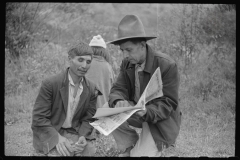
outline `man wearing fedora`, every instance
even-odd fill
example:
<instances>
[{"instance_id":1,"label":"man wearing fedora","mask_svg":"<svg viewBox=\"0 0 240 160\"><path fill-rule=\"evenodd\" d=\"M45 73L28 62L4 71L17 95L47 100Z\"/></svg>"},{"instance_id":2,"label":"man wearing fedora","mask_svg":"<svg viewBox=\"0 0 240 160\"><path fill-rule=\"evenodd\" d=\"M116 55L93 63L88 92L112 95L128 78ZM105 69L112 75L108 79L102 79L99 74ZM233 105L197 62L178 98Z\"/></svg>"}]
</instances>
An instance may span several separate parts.
<instances>
[{"instance_id":1,"label":"man wearing fedora","mask_svg":"<svg viewBox=\"0 0 240 160\"><path fill-rule=\"evenodd\" d=\"M108 102L110 107L125 107L131 105L135 105L139 99L155 70L159 67L161 72L163 87L163 96L149 101L146 105L146 110L137 112L134 114L125 122L115 130L112 134L117 144L118 149L122 150L121 157L128 156L135 157L142 156L157 157L161 156L163 149L175 144L180 129L181 119L181 113L178 104L178 92L180 79L177 65L173 59L166 54L154 51L146 42L151 39L157 38L155 37L146 36L142 22L136 15L126 15L121 21L118 26L118 39L107 43L110 44L119 45L120 49L125 56L120 67L120 72L115 83L113 85L111 89ZM136 128L143 128L139 137L137 133L134 129L128 126L138 127Z\"/></svg>"}]
</instances>

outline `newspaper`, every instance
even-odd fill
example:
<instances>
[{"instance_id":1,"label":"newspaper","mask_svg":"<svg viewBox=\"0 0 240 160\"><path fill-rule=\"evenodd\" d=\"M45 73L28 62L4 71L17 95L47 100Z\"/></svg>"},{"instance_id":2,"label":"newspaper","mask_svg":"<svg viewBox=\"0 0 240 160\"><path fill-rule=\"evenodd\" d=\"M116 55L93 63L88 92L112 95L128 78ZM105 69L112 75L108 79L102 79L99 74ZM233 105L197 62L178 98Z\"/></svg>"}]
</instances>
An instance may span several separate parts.
<instances>
[{"instance_id":1,"label":"newspaper","mask_svg":"<svg viewBox=\"0 0 240 160\"><path fill-rule=\"evenodd\" d=\"M162 87L162 81L161 74L159 66L155 71L140 98L138 102L135 106L131 106L116 108L107 108L108 103L105 104L104 108L98 108L97 111L93 117L99 119L89 124L91 125L100 132L106 136L107 136L124 122L128 119L131 115L140 110L145 110L145 104L150 101L156 98L163 96Z\"/></svg>"}]
</instances>

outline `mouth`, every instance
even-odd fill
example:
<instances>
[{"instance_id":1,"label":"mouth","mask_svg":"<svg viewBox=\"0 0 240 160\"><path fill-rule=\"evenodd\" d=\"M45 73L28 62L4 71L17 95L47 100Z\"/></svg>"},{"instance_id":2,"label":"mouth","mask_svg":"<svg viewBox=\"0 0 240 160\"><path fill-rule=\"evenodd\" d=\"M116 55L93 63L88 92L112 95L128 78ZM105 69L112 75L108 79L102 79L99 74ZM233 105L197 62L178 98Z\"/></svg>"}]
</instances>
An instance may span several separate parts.
<instances>
[{"instance_id":1,"label":"mouth","mask_svg":"<svg viewBox=\"0 0 240 160\"><path fill-rule=\"evenodd\" d=\"M131 59L130 61L129 59L130 63L135 64L136 64L136 61Z\"/></svg>"},{"instance_id":2,"label":"mouth","mask_svg":"<svg viewBox=\"0 0 240 160\"><path fill-rule=\"evenodd\" d=\"M85 74L87 72L83 70L78 70L80 69L76 70L82 74Z\"/></svg>"}]
</instances>

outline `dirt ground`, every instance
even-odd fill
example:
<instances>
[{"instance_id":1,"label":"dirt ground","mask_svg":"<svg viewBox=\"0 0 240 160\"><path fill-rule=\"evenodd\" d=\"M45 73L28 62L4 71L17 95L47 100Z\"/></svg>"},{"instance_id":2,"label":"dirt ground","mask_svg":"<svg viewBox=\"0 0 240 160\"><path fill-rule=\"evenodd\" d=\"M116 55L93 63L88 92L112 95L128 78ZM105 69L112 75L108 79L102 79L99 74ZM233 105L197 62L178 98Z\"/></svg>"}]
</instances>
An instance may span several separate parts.
<instances>
[{"instance_id":1,"label":"dirt ground","mask_svg":"<svg viewBox=\"0 0 240 160\"><path fill-rule=\"evenodd\" d=\"M4 128L4 143L5 141L4 150L4 155L7 156L39 156L39 154L37 154L32 146L32 137L31 122L29 117L24 119L19 120L14 123L6 124ZM119 151L115 149L115 145L112 136L107 136L100 135L97 139L95 143L97 150L96 156L100 157L105 156L110 157L119 155ZM165 156L171 156L171 151L170 151L166 153L165 152Z\"/></svg>"},{"instance_id":2,"label":"dirt ground","mask_svg":"<svg viewBox=\"0 0 240 160\"><path fill-rule=\"evenodd\" d=\"M15 123L7 125L4 126L4 135L5 147L4 152L5 156L34 156L34 150L32 146L32 138L32 132L30 127L31 125L31 123L29 119L24 119L20 120Z\"/></svg>"}]
</instances>

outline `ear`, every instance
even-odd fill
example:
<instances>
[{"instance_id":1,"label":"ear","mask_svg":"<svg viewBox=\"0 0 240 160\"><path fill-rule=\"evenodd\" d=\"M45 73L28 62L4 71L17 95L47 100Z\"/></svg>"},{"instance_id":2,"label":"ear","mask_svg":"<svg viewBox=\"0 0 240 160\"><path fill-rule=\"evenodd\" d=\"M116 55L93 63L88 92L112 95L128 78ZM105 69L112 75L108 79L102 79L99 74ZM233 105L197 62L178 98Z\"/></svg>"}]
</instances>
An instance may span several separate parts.
<instances>
[{"instance_id":1,"label":"ear","mask_svg":"<svg viewBox=\"0 0 240 160\"><path fill-rule=\"evenodd\" d=\"M68 62L71 66L72 60L73 58L70 56L68 56Z\"/></svg>"},{"instance_id":2,"label":"ear","mask_svg":"<svg viewBox=\"0 0 240 160\"><path fill-rule=\"evenodd\" d=\"M146 46L146 42L145 41L141 41L140 44L142 48L145 48Z\"/></svg>"}]
</instances>

